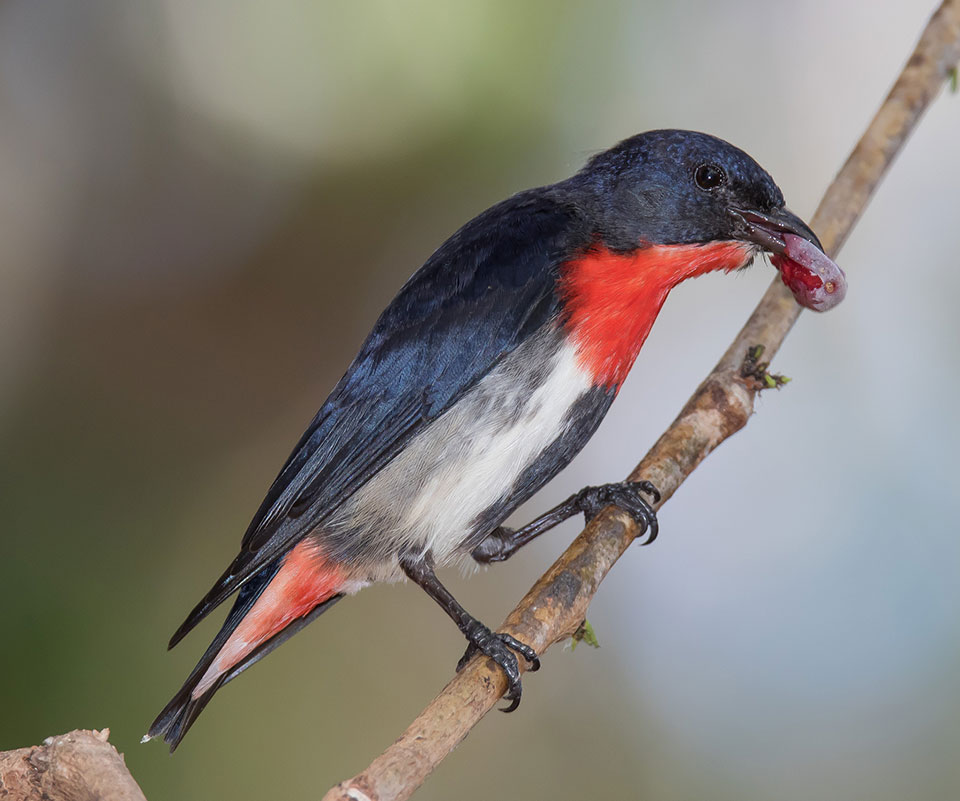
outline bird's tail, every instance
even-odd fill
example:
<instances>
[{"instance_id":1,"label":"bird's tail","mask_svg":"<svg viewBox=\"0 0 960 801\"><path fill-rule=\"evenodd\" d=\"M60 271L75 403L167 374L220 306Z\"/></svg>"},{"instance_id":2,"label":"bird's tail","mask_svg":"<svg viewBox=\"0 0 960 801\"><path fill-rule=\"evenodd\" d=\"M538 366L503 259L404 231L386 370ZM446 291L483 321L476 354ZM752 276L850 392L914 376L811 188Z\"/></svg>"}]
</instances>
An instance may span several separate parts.
<instances>
[{"instance_id":1,"label":"bird's tail","mask_svg":"<svg viewBox=\"0 0 960 801\"><path fill-rule=\"evenodd\" d=\"M241 587L237 598L220 631L177 693L159 714L142 741L162 736L173 752L216 691L299 631L343 597L341 571L323 561L310 541L303 541L291 551L268 565Z\"/></svg>"}]
</instances>

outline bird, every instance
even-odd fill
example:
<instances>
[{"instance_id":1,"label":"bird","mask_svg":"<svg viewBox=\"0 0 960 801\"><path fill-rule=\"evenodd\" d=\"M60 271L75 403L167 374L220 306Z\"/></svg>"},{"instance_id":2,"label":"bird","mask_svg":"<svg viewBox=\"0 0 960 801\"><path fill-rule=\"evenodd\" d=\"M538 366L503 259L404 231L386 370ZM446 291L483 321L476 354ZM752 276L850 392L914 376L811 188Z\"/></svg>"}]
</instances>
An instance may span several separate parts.
<instances>
[{"instance_id":1,"label":"bird","mask_svg":"<svg viewBox=\"0 0 960 801\"><path fill-rule=\"evenodd\" d=\"M842 272L827 258L812 228L786 208L783 194L769 174L747 153L712 135L680 129L641 132L594 156L577 173L553 184L520 192L477 215L446 240L407 281L380 316L357 355L308 426L266 494L243 537L239 553L170 639L170 649L233 593L237 597L220 630L182 686L152 724L143 740L162 737L173 752L216 691L345 597L374 582L409 579L424 589L455 622L469 644L458 669L477 652L490 656L507 676L506 712L516 708L522 693L518 656L535 670L540 660L531 646L492 630L467 612L435 575L438 566L500 562L561 521L582 512L588 520L611 503L630 513L653 541L659 528L649 499L660 500L656 488L647 482L620 482L587 487L524 527L506 528L504 519L565 467L594 434L622 386L669 292L682 281L712 272L745 269L762 250L770 254L800 304L821 310L835 304L846 290Z\"/></svg>"}]
</instances>

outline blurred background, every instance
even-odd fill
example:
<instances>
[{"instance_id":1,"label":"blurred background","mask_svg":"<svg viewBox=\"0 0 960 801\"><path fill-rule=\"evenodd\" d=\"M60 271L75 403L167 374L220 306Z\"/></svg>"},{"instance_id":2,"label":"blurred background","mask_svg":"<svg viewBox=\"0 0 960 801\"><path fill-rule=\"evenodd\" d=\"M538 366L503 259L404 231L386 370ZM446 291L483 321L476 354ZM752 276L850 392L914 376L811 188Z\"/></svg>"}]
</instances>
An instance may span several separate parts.
<instances>
[{"instance_id":1,"label":"blurred background","mask_svg":"<svg viewBox=\"0 0 960 801\"><path fill-rule=\"evenodd\" d=\"M76 727L107 727L148 798L312 798L366 766L445 683L464 647L461 637L424 593L412 586L374 587L349 600L218 695L175 755L137 741L213 636L219 613L168 655L166 639L230 559L268 484L381 310L409 274L464 220L515 191L567 177L593 153L645 128L682 127L711 131L746 149L774 175L793 209L807 219L906 59L933 5L887 0L870 6L846 0L691 2L393 2L8 0L0 5L0 583L2 623L0 750L27 745ZM943 94L924 119L841 254L851 285L846 303L826 316L805 313L772 367L794 379L784 391L765 393L749 426L709 458L661 513L661 539L618 563L589 612L602 647L551 650L514 716L489 715L419 792L421 799L634 797L648 799L943 799L960 793L960 469L958 262L956 244L960 96ZM612 413L581 457L514 518L520 523L582 486L622 478L669 422L738 329L774 274L760 262L745 275L705 277L673 293ZM471 577L443 576L466 607L496 625L579 529L572 522L503 565Z\"/></svg>"}]
</instances>

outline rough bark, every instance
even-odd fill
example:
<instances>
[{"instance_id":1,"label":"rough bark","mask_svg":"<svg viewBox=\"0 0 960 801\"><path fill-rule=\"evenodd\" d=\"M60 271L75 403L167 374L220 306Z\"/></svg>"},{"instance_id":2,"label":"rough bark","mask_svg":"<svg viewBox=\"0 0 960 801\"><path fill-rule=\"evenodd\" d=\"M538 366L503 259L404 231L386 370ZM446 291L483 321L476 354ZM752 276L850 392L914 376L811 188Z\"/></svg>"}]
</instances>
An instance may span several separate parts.
<instances>
[{"instance_id":1,"label":"rough bark","mask_svg":"<svg viewBox=\"0 0 960 801\"><path fill-rule=\"evenodd\" d=\"M40 745L0 753L0 798L12 801L131 801L146 801L139 787L127 769L122 755L108 742L109 729L98 731L79 730L48 738Z\"/></svg>"}]
</instances>

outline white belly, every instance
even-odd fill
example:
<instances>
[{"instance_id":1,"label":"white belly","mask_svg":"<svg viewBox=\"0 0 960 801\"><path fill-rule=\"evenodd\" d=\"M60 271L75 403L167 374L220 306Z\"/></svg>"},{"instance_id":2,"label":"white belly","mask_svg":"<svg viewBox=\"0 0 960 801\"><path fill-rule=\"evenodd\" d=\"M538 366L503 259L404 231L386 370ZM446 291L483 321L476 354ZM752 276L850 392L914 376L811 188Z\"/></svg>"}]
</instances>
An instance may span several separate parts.
<instances>
[{"instance_id":1,"label":"white belly","mask_svg":"<svg viewBox=\"0 0 960 801\"><path fill-rule=\"evenodd\" d=\"M508 357L448 411L408 443L405 450L360 489L324 528L327 533L385 545L373 560L363 559L374 580L391 579L396 573L395 555L403 548L420 554L430 551L439 565L459 555L458 546L472 533L480 515L510 493L521 473L564 431L569 409L592 386L588 375L578 367L574 346L560 342L556 331L543 331Z\"/></svg>"}]
</instances>

